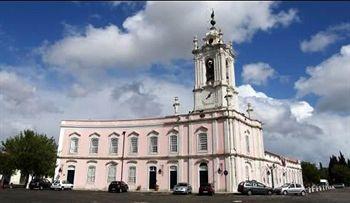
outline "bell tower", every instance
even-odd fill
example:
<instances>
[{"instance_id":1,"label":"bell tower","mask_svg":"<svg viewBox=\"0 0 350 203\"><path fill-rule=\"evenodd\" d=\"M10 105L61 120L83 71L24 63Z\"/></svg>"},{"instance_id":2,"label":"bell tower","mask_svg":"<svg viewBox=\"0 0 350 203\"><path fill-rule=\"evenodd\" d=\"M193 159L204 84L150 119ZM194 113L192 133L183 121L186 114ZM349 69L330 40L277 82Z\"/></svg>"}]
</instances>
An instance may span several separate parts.
<instances>
[{"instance_id":1,"label":"bell tower","mask_svg":"<svg viewBox=\"0 0 350 203\"><path fill-rule=\"evenodd\" d=\"M223 33L215 27L214 11L212 11L210 24L212 25L203 39L203 44L199 47L197 37L194 38L193 43L193 50L192 52L194 56L195 72L194 99L194 111L200 111L229 108L238 110L237 91L236 92L235 82L234 65L235 55L231 43L225 44L223 41Z\"/></svg>"}]
</instances>

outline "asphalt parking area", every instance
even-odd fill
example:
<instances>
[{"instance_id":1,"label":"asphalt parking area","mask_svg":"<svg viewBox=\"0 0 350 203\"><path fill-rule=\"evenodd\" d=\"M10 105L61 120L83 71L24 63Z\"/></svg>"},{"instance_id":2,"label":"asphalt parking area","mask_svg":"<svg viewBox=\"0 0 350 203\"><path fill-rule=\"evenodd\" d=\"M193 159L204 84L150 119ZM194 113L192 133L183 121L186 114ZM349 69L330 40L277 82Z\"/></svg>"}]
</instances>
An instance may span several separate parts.
<instances>
[{"instance_id":1,"label":"asphalt parking area","mask_svg":"<svg viewBox=\"0 0 350 203\"><path fill-rule=\"evenodd\" d=\"M213 196L198 196L197 194L187 195L173 195L169 193L146 193L139 192L117 193L110 193L102 191L60 191L42 190L8 189L0 191L0 203L13 202L45 203L68 202L101 203L108 202L152 203L155 202L169 203L204 202L231 203L276 202L286 202L290 203L299 202L330 203L328 202L350 203L350 188L345 188L309 194L303 197L301 196L287 195L289 196L275 195L267 196L259 195L249 196L237 194L216 194Z\"/></svg>"}]
</instances>

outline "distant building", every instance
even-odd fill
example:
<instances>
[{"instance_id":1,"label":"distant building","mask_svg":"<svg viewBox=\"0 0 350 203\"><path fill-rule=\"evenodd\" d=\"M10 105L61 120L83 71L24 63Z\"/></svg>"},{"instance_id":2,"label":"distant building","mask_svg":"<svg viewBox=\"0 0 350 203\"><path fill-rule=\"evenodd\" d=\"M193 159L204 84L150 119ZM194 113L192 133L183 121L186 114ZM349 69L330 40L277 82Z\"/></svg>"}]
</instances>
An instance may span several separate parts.
<instances>
[{"instance_id":1,"label":"distant building","mask_svg":"<svg viewBox=\"0 0 350 203\"><path fill-rule=\"evenodd\" d=\"M192 113L177 115L177 108L180 102L176 99L174 106L175 114L166 117L129 120L65 120L61 122L56 172L55 177L73 183L76 189L100 190L106 190L110 182L114 180L123 180L128 184L131 190L138 188L145 191L155 189L157 184L160 191L170 191L177 182L187 182L192 185L194 191L198 191L199 186L204 183L213 183L217 191L235 192L239 183L245 180L258 180L270 186L279 186L287 182L302 183L302 174L300 161L291 159L265 151L263 140L262 126L261 122L250 117L251 107L249 106L246 114L239 112L234 70L235 54L231 43L225 44L222 38L223 34L215 26L214 16L212 13L211 27L203 39L204 44L200 45L195 37L193 50L195 71L195 77L193 93L194 97L194 109Z\"/></svg>"}]
</instances>

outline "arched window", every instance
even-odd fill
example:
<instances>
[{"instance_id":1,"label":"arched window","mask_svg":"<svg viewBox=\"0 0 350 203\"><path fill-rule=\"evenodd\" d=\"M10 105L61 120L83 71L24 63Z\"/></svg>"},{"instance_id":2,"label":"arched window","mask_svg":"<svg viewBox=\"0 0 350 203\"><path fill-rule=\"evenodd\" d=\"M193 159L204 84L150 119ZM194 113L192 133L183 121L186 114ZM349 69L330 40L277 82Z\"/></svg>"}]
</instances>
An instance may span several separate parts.
<instances>
[{"instance_id":1,"label":"arched window","mask_svg":"<svg viewBox=\"0 0 350 203\"><path fill-rule=\"evenodd\" d=\"M156 136L152 136L150 137L149 138L149 152L152 153L158 153L158 137Z\"/></svg>"},{"instance_id":2,"label":"arched window","mask_svg":"<svg viewBox=\"0 0 350 203\"><path fill-rule=\"evenodd\" d=\"M210 58L209 57L206 61L206 74L207 82L213 82L214 80L214 60Z\"/></svg>"},{"instance_id":3,"label":"arched window","mask_svg":"<svg viewBox=\"0 0 350 203\"><path fill-rule=\"evenodd\" d=\"M88 167L87 178L87 182L90 183L94 183L95 181L95 179L96 167L91 165L89 166Z\"/></svg>"},{"instance_id":4,"label":"arched window","mask_svg":"<svg viewBox=\"0 0 350 203\"><path fill-rule=\"evenodd\" d=\"M134 136L135 137L131 137L130 140L130 153L138 153L138 137Z\"/></svg>"},{"instance_id":5,"label":"arched window","mask_svg":"<svg viewBox=\"0 0 350 203\"><path fill-rule=\"evenodd\" d=\"M169 136L169 140L170 152L173 153L177 153L178 151L178 140L177 135L171 135Z\"/></svg>"},{"instance_id":6,"label":"arched window","mask_svg":"<svg viewBox=\"0 0 350 203\"><path fill-rule=\"evenodd\" d=\"M115 138L111 138L110 141L110 147L109 152L112 154L117 154L118 152L118 138L114 137Z\"/></svg>"},{"instance_id":7,"label":"arched window","mask_svg":"<svg viewBox=\"0 0 350 203\"><path fill-rule=\"evenodd\" d=\"M70 148L69 152L72 153L77 153L78 151L78 143L79 139L76 137L74 137L70 139Z\"/></svg>"},{"instance_id":8,"label":"arched window","mask_svg":"<svg viewBox=\"0 0 350 203\"><path fill-rule=\"evenodd\" d=\"M116 164L110 164L108 167L108 175L107 182L109 183L116 180L116 171L117 169Z\"/></svg>"},{"instance_id":9,"label":"arched window","mask_svg":"<svg viewBox=\"0 0 350 203\"><path fill-rule=\"evenodd\" d=\"M207 151L208 147L207 142L207 134L205 133L200 133L198 136L198 151Z\"/></svg>"},{"instance_id":10,"label":"arched window","mask_svg":"<svg viewBox=\"0 0 350 203\"><path fill-rule=\"evenodd\" d=\"M95 154L99 153L98 152L98 149L99 139L97 138L91 138L90 149L90 153Z\"/></svg>"},{"instance_id":11,"label":"arched window","mask_svg":"<svg viewBox=\"0 0 350 203\"><path fill-rule=\"evenodd\" d=\"M247 135L245 136L246 144L246 149L247 153L250 153L250 146L249 139L249 135Z\"/></svg>"},{"instance_id":12,"label":"arched window","mask_svg":"<svg viewBox=\"0 0 350 203\"><path fill-rule=\"evenodd\" d=\"M130 166L129 168L128 179L128 183L133 184L137 183L136 182L136 166Z\"/></svg>"}]
</instances>

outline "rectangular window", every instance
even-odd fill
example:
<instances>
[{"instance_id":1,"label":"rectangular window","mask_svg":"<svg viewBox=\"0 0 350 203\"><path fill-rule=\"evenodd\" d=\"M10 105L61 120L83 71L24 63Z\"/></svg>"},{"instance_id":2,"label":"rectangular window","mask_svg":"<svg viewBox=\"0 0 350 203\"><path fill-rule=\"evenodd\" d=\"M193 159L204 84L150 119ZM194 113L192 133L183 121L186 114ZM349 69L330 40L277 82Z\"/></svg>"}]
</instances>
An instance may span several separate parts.
<instances>
[{"instance_id":1,"label":"rectangular window","mask_svg":"<svg viewBox=\"0 0 350 203\"><path fill-rule=\"evenodd\" d=\"M136 137L132 137L130 140L130 152L133 153L137 153L138 151L138 138Z\"/></svg>"},{"instance_id":2,"label":"rectangular window","mask_svg":"<svg viewBox=\"0 0 350 203\"><path fill-rule=\"evenodd\" d=\"M199 142L198 141L199 145L199 151L207 151L207 134L203 133L199 134L198 138Z\"/></svg>"},{"instance_id":3,"label":"rectangular window","mask_svg":"<svg viewBox=\"0 0 350 203\"><path fill-rule=\"evenodd\" d=\"M134 166L130 166L129 169L128 183L133 184L137 183L136 182L136 167Z\"/></svg>"},{"instance_id":4,"label":"rectangular window","mask_svg":"<svg viewBox=\"0 0 350 203\"><path fill-rule=\"evenodd\" d=\"M171 135L170 138L170 152L176 152L178 151L177 147L178 149L177 144L177 136L175 135Z\"/></svg>"},{"instance_id":5,"label":"rectangular window","mask_svg":"<svg viewBox=\"0 0 350 203\"><path fill-rule=\"evenodd\" d=\"M72 138L70 144L70 153L77 153L78 151L78 138Z\"/></svg>"},{"instance_id":6,"label":"rectangular window","mask_svg":"<svg viewBox=\"0 0 350 203\"><path fill-rule=\"evenodd\" d=\"M90 153L98 153L98 146L99 142L98 138L92 138L91 141L90 149Z\"/></svg>"},{"instance_id":7,"label":"rectangular window","mask_svg":"<svg viewBox=\"0 0 350 203\"><path fill-rule=\"evenodd\" d=\"M108 168L108 175L107 182L109 183L116 180L116 165L110 165Z\"/></svg>"},{"instance_id":8,"label":"rectangular window","mask_svg":"<svg viewBox=\"0 0 350 203\"><path fill-rule=\"evenodd\" d=\"M157 153L158 151L158 137L150 137L150 152L153 153Z\"/></svg>"},{"instance_id":9,"label":"rectangular window","mask_svg":"<svg viewBox=\"0 0 350 203\"><path fill-rule=\"evenodd\" d=\"M117 154L118 152L118 138L111 138L110 143L110 148L109 152L112 154Z\"/></svg>"},{"instance_id":10,"label":"rectangular window","mask_svg":"<svg viewBox=\"0 0 350 203\"><path fill-rule=\"evenodd\" d=\"M90 183L94 183L95 181L95 175L96 167L94 166L89 166L88 169L87 178L87 182Z\"/></svg>"},{"instance_id":11,"label":"rectangular window","mask_svg":"<svg viewBox=\"0 0 350 203\"><path fill-rule=\"evenodd\" d=\"M250 146L249 141L249 137L250 136L246 135L246 149L247 153L250 153Z\"/></svg>"}]
</instances>

